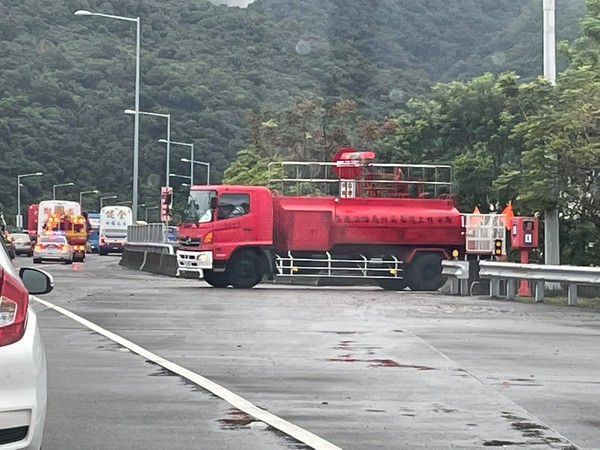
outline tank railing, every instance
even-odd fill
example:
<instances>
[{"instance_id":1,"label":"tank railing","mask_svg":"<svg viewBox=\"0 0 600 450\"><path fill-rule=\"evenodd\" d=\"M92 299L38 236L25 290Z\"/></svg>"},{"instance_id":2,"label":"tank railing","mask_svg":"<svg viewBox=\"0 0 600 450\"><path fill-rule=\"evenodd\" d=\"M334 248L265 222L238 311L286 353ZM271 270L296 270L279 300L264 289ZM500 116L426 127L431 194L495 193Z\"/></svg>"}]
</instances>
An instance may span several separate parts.
<instances>
[{"instance_id":1,"label":"tank railing","mask_svg":"<svg viewBox=\"0 0 600 450\"><path fill-rule=\"evenodd\" d=\"M353 180L355 184L353 195L357 197L408 198L450 198L453 188L451 167L447 165L409 164L341 163L323 162L297 162L285 161L269 164L270 179L269 183L272 188L277 189L281 195L328 195L339 196L342 192L340 182ZM340 178L336 172L335 167L340 171L348 170L348 178ZM351 177L354 171L358 171L355 177Z\"/></svg>"},{"instance_id":2,"label":"tank railing","mask_svg":"<svg viewBox=\"0 0 600 450\"><path fill-rule=\"evenodd\" d=\"M493 254L496 239L502 240L502 254L506 254L506 240L505 215L497 214L462 214L462 224L465 229L465 248L467 253L472 254Z\"/></svg>"},{"instance_id":3,"label":"tank railing","mask_svg":"<svg viewBox=\"0 0 600 450\"><path fill-rule=\"evenodd\" d=\"M390 279L402 279L402 262L392 255L385 258L369 258L359 254L360 259L339 259L333 258L329 252L324 252L325 258L302 258L294 257L290 250L286 257L276 256L276 264L277 274L281 276L287 276L317 278L324 277L347 278Z\"/></svg>"},{"instance_id":4,"label":"tank railing","mask_svg":"<svg viewBox=\"0 0 600 450\"><path fill-rule=\"evenodd\" d=\"M143 224L129 225L127 228L127 242L132 243L167 243L167 228L165 224L161 223L155 223L153 224Z\"/></svg>"}]
</instances>

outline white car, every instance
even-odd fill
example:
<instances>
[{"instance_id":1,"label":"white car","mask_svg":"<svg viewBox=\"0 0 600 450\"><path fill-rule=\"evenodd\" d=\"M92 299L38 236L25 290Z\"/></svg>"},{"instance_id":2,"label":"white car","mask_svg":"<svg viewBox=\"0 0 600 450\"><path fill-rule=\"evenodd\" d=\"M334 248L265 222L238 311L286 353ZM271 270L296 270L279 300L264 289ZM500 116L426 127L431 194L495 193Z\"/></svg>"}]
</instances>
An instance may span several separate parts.
<instances>
[{"instance_id":1,"label":"white car","mask_svg":"<svg viewBox=\"0 0 600 450\"><path fill-rule=\"evenodd\" d=\"M33 257L33 263L39 263L45 260L63 261L66 264L71 264L73 261L73 249L64 235L50 234L48 235L40 235L34 248Z\"/></svg>"},{"instance_id":2,"label":"white car","mask_svg":"<svg viewBox=\"0 0 600 450\"><path fill-rule=\"evenodd\" d=\"M46 411L47 387L46 358L35 312L29 306L29 294L42 294L52 291L53 281L50 275L40 270L32 268L21 268L17 274L5 250L0 247L0 450L31 449L39 449L41 445Z\"/></svg>"}]
</instances>

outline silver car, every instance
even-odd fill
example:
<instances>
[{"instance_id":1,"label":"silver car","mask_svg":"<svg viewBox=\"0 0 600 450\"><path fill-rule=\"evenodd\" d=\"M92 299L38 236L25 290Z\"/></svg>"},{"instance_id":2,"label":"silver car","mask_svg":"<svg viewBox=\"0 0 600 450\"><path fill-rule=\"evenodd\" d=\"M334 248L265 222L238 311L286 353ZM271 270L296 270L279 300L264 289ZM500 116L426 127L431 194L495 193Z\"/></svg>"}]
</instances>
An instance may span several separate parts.
<instances>
[{"instance_id":1,"label":"silver car","mask_svg":"<svg viewBox=\"0 0 600 450\"><path fill-rule=\"evenodd\" d=\"M33 262L38 263L51 260L56 261L61 261L67 264L71 264L73 261L73 250L67 241L66 237L63 235L50 234L52 235L44 235L40 236L34 248L33 257Z\"/></svg>"},{"instance_id":2,"label":"silver car","mask_svg":"<svg viewBox=\"0 0 600 450\"><path fill-rule=\"evenodd\" d=\"M34 245L29 234L23 233L12 233L13 240L15 247L15 254L18 255L24 254L29 257L33 256L33 249Z\"/></svg>"}]
</instances>

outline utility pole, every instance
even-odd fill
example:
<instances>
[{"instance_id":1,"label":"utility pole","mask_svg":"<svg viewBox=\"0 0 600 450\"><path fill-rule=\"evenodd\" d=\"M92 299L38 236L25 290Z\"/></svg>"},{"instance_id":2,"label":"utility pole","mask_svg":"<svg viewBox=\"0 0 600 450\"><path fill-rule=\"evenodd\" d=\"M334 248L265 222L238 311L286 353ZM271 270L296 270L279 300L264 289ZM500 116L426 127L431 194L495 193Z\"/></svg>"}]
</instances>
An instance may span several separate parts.
<instances>
[{"instance_id":1,"label":"utility pole","mask_svg":"<svg viewBox=\"0 0 600 450\"><path fill-rule=\"evenodd\" d=\"M555 0L543 0L543 47L544 53L543 57L544 73L544 77L554 86L556 82L555 16ZM544 211L544 252L545 264L550 265L560 265L559 219L558 209L555 207ZM559 193L556 188L553 193L557 198ZM559 180L555 180L557 184Z\"/></svg>"}]
</instances>

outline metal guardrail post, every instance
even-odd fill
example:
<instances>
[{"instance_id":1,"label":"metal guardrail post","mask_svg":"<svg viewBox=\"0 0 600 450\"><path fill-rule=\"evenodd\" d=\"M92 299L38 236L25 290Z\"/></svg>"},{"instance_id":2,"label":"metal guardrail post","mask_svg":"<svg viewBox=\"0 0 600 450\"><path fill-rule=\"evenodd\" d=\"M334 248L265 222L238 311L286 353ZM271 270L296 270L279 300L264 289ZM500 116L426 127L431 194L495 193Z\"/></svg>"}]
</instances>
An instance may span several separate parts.
<instances>
[{"instance_id":1,"label":"metal guardrail post","mask_svg":"<svg viewBox=\"0 0 600 450\"><path fill-rule=\"evenodd\" d=\"M545 287L545 281L536 281L535 288L535 303L539 303L544 301Z\"/></svg>"},{"instance_id":2,"label":"metal guardrail post","mask_svg":"<svg viewBox=\"0 0 600 450\"><path fill-rule=\"evenodd\" d=\"M509 300L513 300L516 298L517 288L517 280L513 279L508 279L506 282L506 298Z\"/></svg>"},{"instance_id":3,"label":"metal guardrail post","mask_svg":"<svg viewBox=\"0 0 600 450\"><path fill-rule=\"evenodd\" d=\"M469 280L467 279L460 279L459 282L460 291L462 295L470 295L469 282Z\"/></svg>"},{"instance_id":4,"label":"metal guardrail post","mask_svg":"<svg viewBox=\"0 0 600 450\"><path fill-rule=\"evenodd\" d=\"M577 305L577 284L571 283L568 287L568 304L569 306L573 306Z\"/></svg>"},{"instance_id":5,"label":"metal guardrail post","mask_svg":"<svg viewBox=\"0 0 600 450\"><path fill-rule=\"evenodd\" d=\"M450 281L450 295L460 295L460 289L459 280L455 278L451 278Z\"/></svg>"},{"instance_id":6,"label":"metal guardrail post","mask_svg":"<svg viewBox=\"0 0 600 450\"><path fill-rule=\"evenodd\" d=\"M442 263L442 273L449 281L450 295L469 295L469 261L449 260L444 260Z\"/></svg>"},{"instance_id":7,"label":"metal guardrail post","mask_svg":"<svg viewBox=\"0 0 600 450\"><path fill-rule=\"evenodd\" d=\"M500 296L500 279L498 278L492 278L489 283L490 289L490 297L495 298L501 297Z\"/></svg>"}]
</instances>

